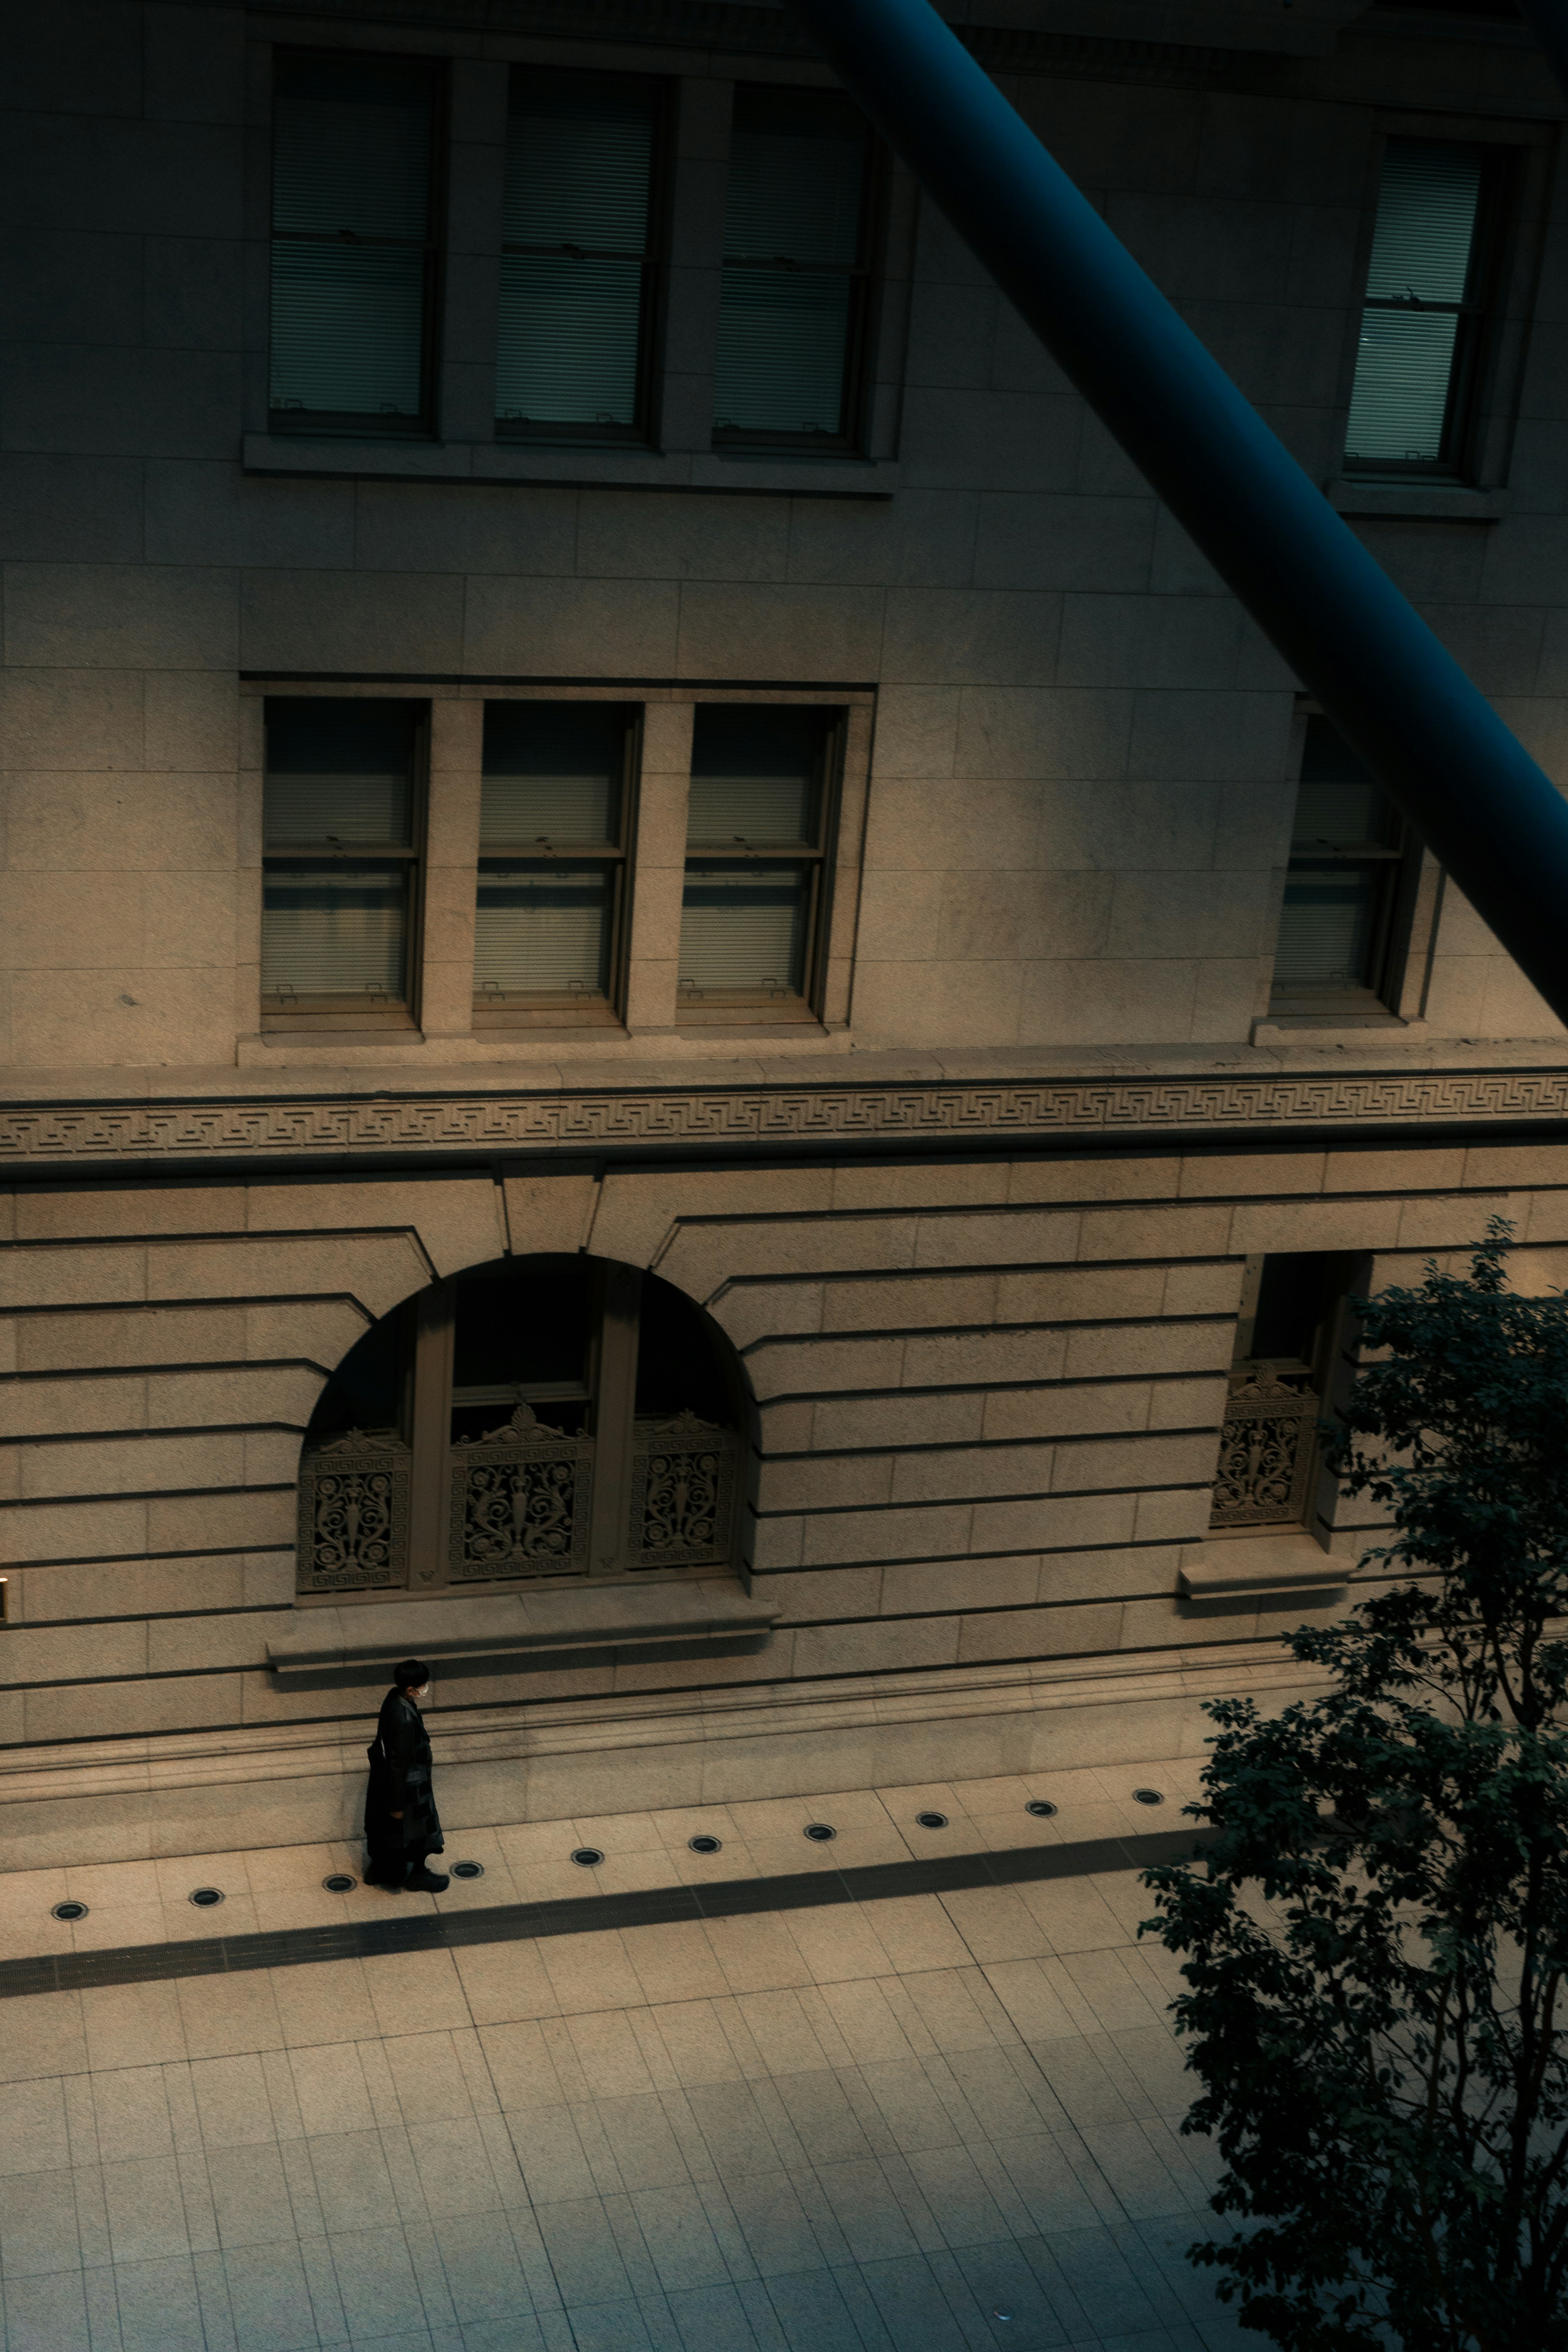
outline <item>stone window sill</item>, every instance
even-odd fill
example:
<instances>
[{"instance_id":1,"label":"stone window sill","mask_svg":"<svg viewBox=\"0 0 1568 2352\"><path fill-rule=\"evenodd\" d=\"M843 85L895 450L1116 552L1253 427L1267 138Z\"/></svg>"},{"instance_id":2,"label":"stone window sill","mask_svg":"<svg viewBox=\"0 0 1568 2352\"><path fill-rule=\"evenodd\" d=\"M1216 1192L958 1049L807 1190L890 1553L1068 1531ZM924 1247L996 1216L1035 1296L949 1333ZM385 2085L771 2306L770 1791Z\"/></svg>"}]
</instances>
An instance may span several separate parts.
<instances>
[{"instance_id":1,"label":"stone window sill","mask_svg":"<svg viewBox=\"0 0 1568 2352\"><path fill-rule=\"evenodd\" d=\"M575 487L596 486L890 498L899 487L900 467L893 459L682 452L489 444L446 444L262 434L244 436L243 468L250 474Z\"/></svg>"},{"instance_id":2,"label":"stone window sill","mask_svg":"<svg viewBox=\"0 0 1568 2352\"><path fill-rule=\"evenodd\" d=\"M1244 1603L1257 1599L1292 1594L1321 1600L1333 1597L1346 1586L1346 1570L1302 1528L1268 1531L1252 1536L1230 1535L1183 1546L1177 1576L1179 1592L1185 1601Z\"/></svg>"},{"instance_id":3,"label":"stone window sill","mask_svg":"<svg viewBox=\"0 0 1568 2352\"><path fill-rule=\"evenodd\" d=\"M267 1643L270 1668L280 1676L389 1664L405 1656L436 1660L525 1658L585 1649L647 1649L663 1644L748 1640L761 1648L769 1639L780 1610L747 1595L738 1577L727 1576L637 1585L613 1583L478 1597L464 1595L294 1609L287 1632Z\"/></svg>"},{"instance_id":4,"label":"stone window sill","mask_svg":"<svg viewBox=\"0 0 1568 2352\"><path fill-rule=\"evenodd\" d=\"M1350 518L1419 519L1490 523L1500 520L1508 511L1508 492L1500 489L1485 489L1453 482L1386 482L1345 476L1327 484L1327 497L1336 510Z\"/></svg>"},{"instance_id":5,"label":"stone window sill","mask_svg":"<svg viewBox=\"0 0 1568 2352\"><path fill-rule=\"evenodd\" d=\"M1362 1045L1371 1037L1391 1038L1396 1034L1402 1042L1421 1043L1428 1030L1425 1020L1408 1019L1388 1011L1368 1013L1275 1014L1254 1021L1249 1042L1259 1048L1279 1045Z\"/></svg>"}]
</instances>

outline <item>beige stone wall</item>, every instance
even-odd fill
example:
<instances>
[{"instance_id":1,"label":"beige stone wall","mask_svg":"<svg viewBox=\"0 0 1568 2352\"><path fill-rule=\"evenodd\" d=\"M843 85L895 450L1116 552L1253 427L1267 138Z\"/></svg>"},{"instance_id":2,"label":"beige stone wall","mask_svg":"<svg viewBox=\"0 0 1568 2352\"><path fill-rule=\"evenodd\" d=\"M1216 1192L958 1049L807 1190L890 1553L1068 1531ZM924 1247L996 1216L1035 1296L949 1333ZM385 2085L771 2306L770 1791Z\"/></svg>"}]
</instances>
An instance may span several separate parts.
<instances>
[{"instance_id":1,"label":"beige stone wall","mask_svg":"<svg viewBox=\"0 0 1568 2352\"><path fill-rule=\"evenodd\" d=\"M241 773L236 677L509 677L876 687L876 738L848 1043L903 1046L1242 1042L1265 1007L1293 796L1293 680L935 213L898 181L872 460L840 481L817 466L806 489L713 459L550 456L552 482L487 480L482 292L452 298L443 442L384 456L358 444L268 454L265 442L265 285L267 48L233 8L79 10L23 6L7 142L25 197L9 258L2 734L8 811L0 880L0 1061L35 1068L228 1064L258 1030L257 793ZM1563 242L1549 142L1561 100L1529 46L1400 37L1387 26L1232 88L1190 50L1165 54L1156 84L1018 72L1007 89L1310 469L1336 496L1373 142L1382 121L1523 144L1521 210L1509 260L1480 494L1435 489L1384 495L1354 524L1549 770L1564 782ZM697 431L728 85L737 73L810 79L810 61L658 49L637 57L683 79L689 192L680 233L682 436ZM1557 1025L1452 889L1415 998L1431 1037L1557 1035ZM456 205L478 223L509 60L530 44L426 30L418 46L459 53ZM453 1035L468 1004L456 773L435 781L428 1004ZM669 1026L653 940L629 1019L643 1039ZM679 840L649 834L647 889L668 930ZM326 10L289 37L407 42ZM650 806L668 817L668 742L650 769ZM613 67L613 44L549 54Z\"/></svg>"},{"instance_id":2,"label":"beige stone wall","mask_svg":"<svg viewBox=\"0 0 1568 2352\"><path fill-rule=\"evenodd\" d=\"M781 1627L761 1657L616 1659L446 1678L442 1710L625 1699L706 1688L990 1669L1009 1662L1207 1654L1281 1629L1279 1604L1194 1611L1177 1597L1181 1547L1205 1533L1242 1256L1284 1247L1368 1252L1380 1286L1474 1238L1500 1206L1525 1242L1521 1280L1561 1280L1568 1241L1568 1153L1554 1147L1411 1148L1044 1158L1025 1161L530 1175L468 1175L19 1188L6 1197L15 1239L1 1255L5 1442L0 1454L11 1620L0 1632L0 1740L29 1744L323 1722L364 1712L363 1692L279 1687L263 1645L289 1622L298 1444L320 1384L369 1320L436 1276L514 1251L576 1245L654 1268L706 1305L737 1344L756 1397L762 1458L753 1582L782 1609ZM1332 1538L1352 1570L1364 1537L1358 1522Z\"/></svg>"}]
</instances>

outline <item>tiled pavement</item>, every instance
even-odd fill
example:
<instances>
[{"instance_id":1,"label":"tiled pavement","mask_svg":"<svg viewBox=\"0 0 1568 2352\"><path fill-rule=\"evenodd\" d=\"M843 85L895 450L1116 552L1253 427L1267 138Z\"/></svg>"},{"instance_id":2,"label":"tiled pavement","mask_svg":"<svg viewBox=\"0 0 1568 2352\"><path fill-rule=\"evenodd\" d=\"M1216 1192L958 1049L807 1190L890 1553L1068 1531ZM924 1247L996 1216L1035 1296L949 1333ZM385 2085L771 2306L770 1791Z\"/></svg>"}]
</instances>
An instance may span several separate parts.
<instances>
[{"instance_id":1,"label":"tiled pavement","mask_svg":"<svg viewBox=\"0 0 1568 2352\"><path fill-rule=\"evenodd\" d=\"M1149 1898L1130 1872L881 1901L40 1995L0 2004L0 2266L7 2352L272 2352L343 2345L397 2352L969 2352L983 2346L1215 2352L1238 2334L1179 2252L1203 2227L1205 2147L1174 2132L1189 2094L1163 2011L1173 1978L1164 1955L1134 1938ZM213 1915L188 1911L176 1891L209 1877L260 1927L310 1923L312 1904L387 1900L321 1896L318 1879L341 1855L303 1848L121 1868L152 1880L92 1875L92 1920L119 1914L118 1943L153 1939L150 1885L207 1934ZM724 1836L729 1876L771 1833L758 1807L682 1814L499 1830L448 1841L488 1864L467 1900L581 1891L584 1874L539 1885L569 1833L625 1855L673 1856L699 1826ZM1035 1782L800 1800L780 1834L816 1814L858 1843L933 1804L976 1840L987 1797L1001 1825ZM1192 1766L1054 1778L1081 1785L1055 1826L1082 1836L1152 1825L1127 1802L1135 1781L1186 1794ZM48 1873L0 1878L7 1950L35 1949L53 1892ZM781 1868L820 1858L792 1844Z\"/></svg>"}]
</instances>

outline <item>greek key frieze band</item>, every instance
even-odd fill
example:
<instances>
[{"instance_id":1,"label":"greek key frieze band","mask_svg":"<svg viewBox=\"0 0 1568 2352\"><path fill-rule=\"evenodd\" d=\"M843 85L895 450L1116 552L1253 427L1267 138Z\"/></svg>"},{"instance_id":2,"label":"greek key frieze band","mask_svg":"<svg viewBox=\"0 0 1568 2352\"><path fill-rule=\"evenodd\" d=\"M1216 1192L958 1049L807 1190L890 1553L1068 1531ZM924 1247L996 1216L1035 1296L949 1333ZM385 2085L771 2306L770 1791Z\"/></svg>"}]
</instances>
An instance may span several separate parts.
<instances>
[{"instance_id":1,"label":"greek key frieze band","mask_svg":"<svg viewBox=\"0 0 1568 2352\"><path fill-rule=\"evenodd\" d=\"M0 1114L0 1165L332 1154L358 1155L846 1142L1041 1139L1059 1136L1151 1137L1181 1130L1220 1132L1307 1126L1350 1128L1559 1120L1568 1114L1568 1068L1542 1068L983 1084L916 1084L517 1092L363 1099L327 1095L295 1098L21 1105Z\"/></svg>"}]
</instances>

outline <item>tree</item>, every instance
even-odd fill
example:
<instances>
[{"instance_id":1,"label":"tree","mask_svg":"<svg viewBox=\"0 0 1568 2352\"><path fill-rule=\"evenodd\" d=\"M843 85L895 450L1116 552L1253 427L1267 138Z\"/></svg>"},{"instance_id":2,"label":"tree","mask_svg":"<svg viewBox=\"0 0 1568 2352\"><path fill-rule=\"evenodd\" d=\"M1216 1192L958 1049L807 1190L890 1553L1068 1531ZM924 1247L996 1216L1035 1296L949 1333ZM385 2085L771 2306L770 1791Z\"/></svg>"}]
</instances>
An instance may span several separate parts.
<instances>
[{"instance_id":1,"label":"tree","mask_svg":"<svg viewBox=\"0 0 1568 2352\"><path fill-rule=\"evenodd\" d=\"M1226 2168L1212 2205L1238 2224L1230 2238L1193 2246L1188 2259L1218 2268L1220 2298L1239 2301L1240 2322L1296 2352L1399 2345L1408 2352L1551 2352L1568 2344L1568 1739L1563 1727L1568 1645L1548 1635L1568 1607L1568 1297L1521 1297L1508 1287L1509 1226L1496 1220L1464 1276L1427 1268L1423 1285L1357 1302L1369 1363L1331 1441L1331 1460L1349 1494L1368 1494L1388 1510L1392 1538L1369 1555L1402 1577L1331 1629L1297 1631L1287 1645L1328 1687L1267 1720L1251 1700L1219 1701L1203 1802L1186 1810L1210 1825L1213 1841L1195 1860L1149 1871L1159 1915L1144 1925L1184 1961L1175 2019L1203 2089L1182 2128L1215 2137Z\"/></svg>"}]
</instances>

